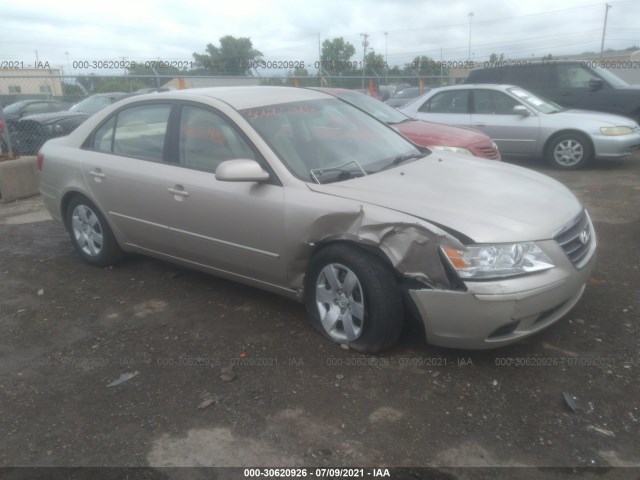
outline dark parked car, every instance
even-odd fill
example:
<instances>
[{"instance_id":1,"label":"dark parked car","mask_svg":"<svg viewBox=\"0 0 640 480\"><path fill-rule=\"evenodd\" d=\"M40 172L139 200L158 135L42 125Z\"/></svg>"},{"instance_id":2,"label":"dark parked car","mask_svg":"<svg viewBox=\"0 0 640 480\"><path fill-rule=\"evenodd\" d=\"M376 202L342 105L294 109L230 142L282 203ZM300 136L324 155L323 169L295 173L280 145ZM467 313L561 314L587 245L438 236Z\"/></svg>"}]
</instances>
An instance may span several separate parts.
<instances>
[{"instance_id":1,"label":"dark parked car","mask_svg":"<svg viewBox=\"0 0 640 480\"><path fill-rule=\"evenodd\" d=\"M49 139L67 135L91 115L119 100L134 95L129 93L116 92L112 93L104 93L91 95L73 106L67 111L63 111L25 116L13 124L13 128L10 129L14 152L23 155L36 155L41 146Z\"/></svg>"},{"instance_id":2,"label":"dark parked car","mask_svg":"<svg viewBox=\"0 0 640 480\"><path fill-rule=\"evenodd\" d=\"M631 86L609 71L599 67L595 61L548 61L522 64L508 64L501 66L472 70L465 82L469 84L507 84L519 86L568 108L602 111L630 117L640 123L640 86Z\"/></svg>"},{"instance_id":3,"label":"dark parked car","mask_svg":"<svg viewBox=\"0 0 640 480\"><path fill-rule=\"evenodd\" d=\"M133 93L115 92L110 93L102 93L89 96L73 106L68 110L75 112L89 114L95 113L119 100L135 95Z\"/></svg>"},{"instance_id":4,"label":"dark parked car","mask_svg":"<svg viewBox=\"0 0 640 480\"><path fill-rule=\"evenodd\" d=\"M25 155L33 155L37 154L41 146L49 139L67 135L70 133L89 117L88 114L65 111L51 113L31 115L21 119L17 124L17 128L12 133L13 148L15 152Z\"/></svg>"},{"instance_id":5,"label":"dark parked car","mask_svg":"<svg viewBox=\"0 0 640 480\"><path fill-rule=\"evenodd\" d=\"M69 109L69 104L55 100L37 100L22 100L6 106L2 111L4 119L9 123L24 116L34 114L61 111Z\"/></svg>"},{"instance_id":6,"label":"dark parked car","mask_svg":"<svg viewBox=\"0 0 640 480\"><path fill-rule=\"evenodd\" d=\"M405 105L422 94L430 90L427 87L422 93L419 87L408 87L393 94L385 103L395 108L398 108Z\"/></svg>"}]
</instances>

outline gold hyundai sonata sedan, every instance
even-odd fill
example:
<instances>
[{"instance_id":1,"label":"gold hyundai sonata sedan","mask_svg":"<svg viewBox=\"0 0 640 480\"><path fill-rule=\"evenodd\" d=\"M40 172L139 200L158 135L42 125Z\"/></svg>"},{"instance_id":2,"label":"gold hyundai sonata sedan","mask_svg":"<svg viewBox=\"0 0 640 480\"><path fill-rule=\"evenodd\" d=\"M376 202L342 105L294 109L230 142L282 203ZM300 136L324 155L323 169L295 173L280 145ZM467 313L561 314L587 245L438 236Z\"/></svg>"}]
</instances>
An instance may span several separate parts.
<instances>
[{"instance_id":1,"label":"gold hyundai sonata sedan","mask_svg":"<svg viewBox=\"0 0 640 480\"><path fill-rule=\"evenodd\" d=\"M119 102L91 117L68 136L47 141L37 158L42 174L41 191L51 215L63 222L81 258L98 267L115 263L128 252L145 254L262 288L305 302L311 324L329 339L360 351L374 353L394 345L400 334L406 314L418 315L429 343L448 347L482 349L505 345L546 328L566 314L579 301L595 260L596 236L587 212L567 188L548 177L517 166L418 147L377 119L323 92L285 87L235 87L185 90L137 96Z\"/></svg>"}]
</instances>

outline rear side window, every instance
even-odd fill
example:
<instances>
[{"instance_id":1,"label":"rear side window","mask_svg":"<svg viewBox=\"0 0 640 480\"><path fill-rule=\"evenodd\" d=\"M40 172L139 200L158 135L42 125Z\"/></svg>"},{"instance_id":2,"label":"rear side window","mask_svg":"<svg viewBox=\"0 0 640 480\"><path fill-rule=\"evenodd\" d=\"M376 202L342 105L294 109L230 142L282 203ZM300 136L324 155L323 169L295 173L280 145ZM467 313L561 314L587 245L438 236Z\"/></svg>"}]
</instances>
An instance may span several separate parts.
<instances>
[{"instance_id":1,"label":"rear side window","mask_svg":"<svg viewBox=\"0 0 640 480\"><path fill-rule=\"evenodd\" d=\"M525 88L547 88L553 86L554 73L556 66L554 63L542 63L529 66L520 66L508 69L505 78L504 83L506 83Z\"/></svg>"},{"instance_id":2,"label":"rear side window","mask_svg":"<svg viewBox=\"0 0 640 480\"><path fill-rule=\"evenodd\" d=\"M159 162L163 161L165 139L171 105L153 104L128 108L120 111L112 117L96 131L93 138L92 149L97 151Z\"/></svg>"},{"instance_id":3,"label":"rear side window","mask_svg":"<svg viewBox=\"0 0 640 480\"><path fill-rule=\"evenodd\" d=\"M468 104L469 90L455 90L453 91L443 92L435 95L422 105L419 109L420 112L439 113L468 113Z\"/></svg>"}]
</instances>

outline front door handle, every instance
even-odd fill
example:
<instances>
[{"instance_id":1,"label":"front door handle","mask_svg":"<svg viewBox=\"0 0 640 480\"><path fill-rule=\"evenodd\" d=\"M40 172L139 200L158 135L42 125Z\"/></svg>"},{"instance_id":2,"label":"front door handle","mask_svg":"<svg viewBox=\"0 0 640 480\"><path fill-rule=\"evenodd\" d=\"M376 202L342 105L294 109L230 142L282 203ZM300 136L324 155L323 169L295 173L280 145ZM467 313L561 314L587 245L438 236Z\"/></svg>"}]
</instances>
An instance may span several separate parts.
<instances>
[{"instance_id":1,"label":"front door handle","mask_svg":"<svg viewBox=\"0 0 640 480\"><path fill-rule=\"evenodd\" d=\"M184 197L188 197L189 196L189 192L185 191L183 186L181 185L176 185L173 187L171 187L167 189L169 192L173 194L176 199L177 200L181 201Z\"/></svg>"},{"instance_id":2,"label":"front door handle","mask_svg":"<svg viewBox=\"0 0 640 480\"><path fill-rule=\"evenodd\" d=\"M89 172L89 174L93 176L95 181L99 184L106 176L101 170L100 168L96 168L96 169Z\"/></svg>"}]
</instances>

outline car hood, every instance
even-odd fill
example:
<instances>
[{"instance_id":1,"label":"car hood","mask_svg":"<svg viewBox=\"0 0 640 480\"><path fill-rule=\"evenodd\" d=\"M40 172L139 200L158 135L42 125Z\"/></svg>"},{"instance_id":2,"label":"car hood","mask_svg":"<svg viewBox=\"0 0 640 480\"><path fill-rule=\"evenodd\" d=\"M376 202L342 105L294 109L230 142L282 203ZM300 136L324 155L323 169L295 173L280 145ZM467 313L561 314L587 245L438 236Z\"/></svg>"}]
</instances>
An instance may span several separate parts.
<instances>
[{"instance_id":1,"label":"car hood","mask_svg":"<svg viewBox=\"0 0 640 480\"><path fill-rule=\"evenodd\" d=\"M561 115L563 120L571 121L575 121L577 125L583 124L585 121L600 122L602 127L611 126L627 126L632 128L638 124L631 119L620 115L584 110L574 109L570 109L554 114L546 114L550 116L556 116Z\"/></svg>"},{"instance_id":2,"label":"car hood","mask_svg":"<svg viewBox=\"0 0 640 480\"><path fill-rule=\"evenodd\" d=\"M390 125L418 145L429 146L447 145L458 146L466 146L481 142L487 142L491 145L491 141L486 135L471 129L418 120L414 120Z\"/></svg>"},{"instance_id":3,"label":"car hood","mask_svg":"<svg viewBox=\"0 0 640 480\"><path fill-rule=\"evenodd\" d=\"M442 152L438 152L421 159L375 174L332 184L307 184L312 191L341 197L402 212L464 235L478 243L508 242L542 240L552 238L554 233L578 215L582 208L578 200L565 186L549 177L524 168L492 161Z\"/></svg>"}]
</instances>

